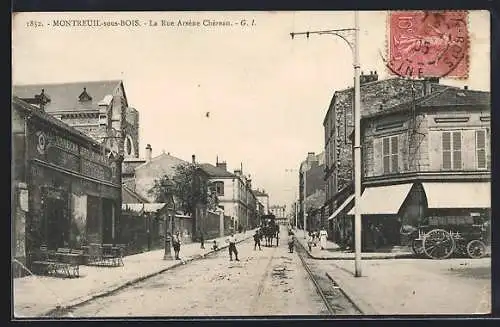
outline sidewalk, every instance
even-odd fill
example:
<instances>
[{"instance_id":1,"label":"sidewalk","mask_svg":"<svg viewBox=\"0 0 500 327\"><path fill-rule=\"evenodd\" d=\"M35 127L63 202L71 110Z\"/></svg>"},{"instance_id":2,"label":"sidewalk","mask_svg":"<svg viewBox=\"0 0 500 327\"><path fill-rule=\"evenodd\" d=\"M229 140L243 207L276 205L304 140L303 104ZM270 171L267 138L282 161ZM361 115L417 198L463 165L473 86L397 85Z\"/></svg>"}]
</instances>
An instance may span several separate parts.
<instances>
[{"instance_id":1,"label":"sidewalk","mask_svg":"<svg viewBox=\"0 0 500 327\"><path fill-rule=\"evenodd\" d=\"M461 259L433 260L404 259L396 260L373 260L361 262L361 269L362 277L354 277L355 266L353 261L323 261L323 268L330 279L336 283L339 287L359 308L365 315L410 315L433 314L437 315L448 314L487 314L491 312L491 258L473 259L465 258Z\"/></svg>"},{"instance_id":2,"label":"sidewalk","mask_svg":"<svg viewBox=\"0 0 500 327\"><path fill-rule=\"evenodd\" d=\"M151 251L129 256L123 258L124 267L102 267L80 266L80 278L70 279L42 276L30 276L14 279L13 286L14 317L18 318L25 317L34 317L47 315L58 308L62 309L74 306L90 300L96 297L102 296L182 264L204 256L212 252L211 247L214 239L205 240L205 249L201 249L199 242L182 245L180 255L183 261L173 260L163 260L164 249ZM254 229L235 235L241 242L252 237ZM226 237L216 239L220 249L224 249L228 246L225 242Z\"/></svg>"},{"instance_id":3,"label":"sidewalk","mask_svg":"<svg viewBox=\"0 0 500 327\"><path fill-rule=\"evenodd\" d=\"M327 239L326 249L321 250L319 242L316 247L312 247L311 251L308 250L307 241L304 237L304 230L296 230L295 233L297 241L301 244L311 257L315 259L326 260L354 260L355 256L355 252L343 250L335 243ZM408 247L402 246L400 247L396 247L390 252L366 252L361 254L361 258L370 260L383 259L412 258L415 256Z\"/></svg>"}]
</instances>

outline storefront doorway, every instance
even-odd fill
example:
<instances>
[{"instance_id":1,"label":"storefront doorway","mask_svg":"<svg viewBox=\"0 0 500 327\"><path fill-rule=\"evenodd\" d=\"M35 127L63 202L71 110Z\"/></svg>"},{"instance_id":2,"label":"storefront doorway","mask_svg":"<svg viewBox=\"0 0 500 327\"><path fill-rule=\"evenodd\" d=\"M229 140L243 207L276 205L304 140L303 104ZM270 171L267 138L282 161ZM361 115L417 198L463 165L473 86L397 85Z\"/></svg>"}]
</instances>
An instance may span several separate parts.
<instances>
[{"instance_id":1,"label":"storefront doorway","mask_svg":"<svg viewBox=\"0 0 500 327\"><path fill-rule=\"evenodd\" d=\"M108 244L112 244L114 240L113 239L113 232L114 214L115 214L113 209L114 203L112 200L107 199L103 199L102 202L103 224L103 243Z\"/></svg>"},{"instance_id":2,"label":"storefront doorway","mask_svg":"<svg viewBox=\"0 0 500 327\"><path fill-rule=\"evenodd\" d=\"M66 208L67 204L64 198L60 197L47 197L44 202L44 221L45 233L44 242L49 249L56 249L60 247L65 247L69 242L69 221Z\"/></svg>"}]
</instances>

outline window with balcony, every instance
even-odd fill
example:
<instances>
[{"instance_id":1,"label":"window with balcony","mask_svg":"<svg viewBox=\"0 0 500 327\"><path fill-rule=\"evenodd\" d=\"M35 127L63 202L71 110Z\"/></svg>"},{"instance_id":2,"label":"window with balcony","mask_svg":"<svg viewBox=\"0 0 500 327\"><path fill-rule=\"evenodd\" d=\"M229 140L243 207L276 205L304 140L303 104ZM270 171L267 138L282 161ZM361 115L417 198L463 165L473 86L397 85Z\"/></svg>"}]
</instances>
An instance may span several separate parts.
<instances>
[{"instance_id":1,"label":"window with balcony","mask_svg":"<svg viewBox=\"0 0 500 327\"><path fill-rule=\"evenodd\" d=\"M454 131L452 132L442 132L442 157L443 169L448 170L455 170L462 169L462 136L460 131Z\"/></svg>"},{"instance_id":2,"label":"window with balcony","mask_svg":"<svg viewBox=\"0 0 500 327\"><path fill-rule=\"evenodd\" d=\"M489 162L487 153L486 142L486 130L477 130L476 133L476 158L477 168L480 169L485 169L489 168Z\"/></svg>"},{"instance_id":3,"label":"window with balcony","mask_svg":"<svg viewBox=\"0 0 500 327\"><path fill-rule=\"evenodd\" d=\"M222 181L216 181L214 184L217 197L218 196L224 196L224 182Z\"/></svg>"},{"instance_id":4,"label":"window with balcony","mask_svg":"<svg viewBox=\"0 0 500 327\"><path fill-rule=\"evenodd\" d=\"M383 154L382 158L383 162L383 168L384 174L395 173L399 172L399 140L397 135L383 138L382 142Z\"/></svg>"}]
</instances>

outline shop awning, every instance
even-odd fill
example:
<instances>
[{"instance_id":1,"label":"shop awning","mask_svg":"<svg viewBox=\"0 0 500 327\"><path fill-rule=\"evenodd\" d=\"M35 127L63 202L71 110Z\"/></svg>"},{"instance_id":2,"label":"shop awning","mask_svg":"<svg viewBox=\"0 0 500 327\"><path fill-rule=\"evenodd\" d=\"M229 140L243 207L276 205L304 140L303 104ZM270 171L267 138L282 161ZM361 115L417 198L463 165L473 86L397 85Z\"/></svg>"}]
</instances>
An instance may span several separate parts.
<instances>
[{"instance_id":1,"label":"shop awning","mask_svg":"<svg viewBox=\"0 0 500 327\"><path fill-rule=\"evenodd\" d=\"M428 183L422 183L427 198L428 208L491 208L491 189L490 182L430 182Z\"/></svg>"},{"instance_id":2,"label":"shop awning","mask_svg":"<svg viewBox=\"0 0 500 327\"><path fill-rule=\"evenodd\" d=\"M354 194L350 196L336 209L336 211L327 219L329 220L334 219L349 203L354 199L355 195Z\"/></svg>"},{"instance_id":3,"label":"shop awning","mask_svg":"<svg viewBox=\"0 0 500 327\"><path fill-rule=\"evenodd\" d=\"M362 194L360 201L361 214L397 214L400 208L407 196L413 184L410 183L406 184L401 184L384 186L374 187L367 187ZM354 215L355 206L349 211L348 215Z\"/></svg>"}]
</instances>

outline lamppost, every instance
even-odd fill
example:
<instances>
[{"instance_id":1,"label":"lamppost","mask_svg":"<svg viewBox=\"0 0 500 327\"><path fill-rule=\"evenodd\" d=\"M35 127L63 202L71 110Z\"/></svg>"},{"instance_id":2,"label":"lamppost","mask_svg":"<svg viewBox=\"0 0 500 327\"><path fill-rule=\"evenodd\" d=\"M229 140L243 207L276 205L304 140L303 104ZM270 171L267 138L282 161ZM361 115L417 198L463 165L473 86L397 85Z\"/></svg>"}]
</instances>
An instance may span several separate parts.
<instances>
[{"instance_id":1,"label":"lamppost","mask_svg":"<svg viewBox=\"0 0 500 327\"><path fill-rule=\"evenodd\" d=\"M173 258L171 252L171 239L173 235L173 228L174 230L173 222L175 215L176 210L174 198L173 193L173 186L174 186L172 181L168 180L167 183L167 195L172 205L172 210L170 215L167 208L167 215L165 218L165 223L164 232L165 238L164 251L164 255L163 260L172 260Z\"/></svg>"},{"instance_id":2,"label":"lamppost","mask_svg":"<svg viewBox=\"0 0 500 327\"><path fill-rule=\"evenodd\" d=\"M350 48L353 56L354 78L354 125L355 129L354 150L354 168L355 172L354 176L355 188L355 205L354 209L355 213L355 277L361 277L361 219L360 206L361 184L361 158L360 135L360 74L359 51L359 12L355 10L354 14L355 28L340 29L317 31L311 31L295 33L290 33L292 39L297 35L305 35L308 39L310 34L316 34L323 35L325 34L337 36L344 40Z\"/></svg>"}]
</instances>

